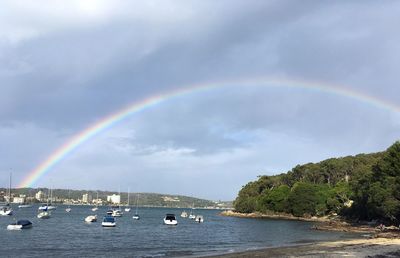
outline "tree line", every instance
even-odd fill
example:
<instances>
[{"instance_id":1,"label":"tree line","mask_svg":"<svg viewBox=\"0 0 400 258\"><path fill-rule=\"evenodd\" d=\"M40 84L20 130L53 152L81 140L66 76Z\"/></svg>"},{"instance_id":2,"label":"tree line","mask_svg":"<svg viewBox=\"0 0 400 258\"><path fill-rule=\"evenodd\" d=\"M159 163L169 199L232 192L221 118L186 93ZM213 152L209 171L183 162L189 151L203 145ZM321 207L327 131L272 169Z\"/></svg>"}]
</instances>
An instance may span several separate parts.
<instances>
[{"instance_id":1,"label":"tree line","mask_svg":"<svg viewBox=\"0 0 400 258\"><path fill-rule=\"evenodd\" d=\"M310 163L302 165L298 165L286 173L272 176L259 176L257 180L246 184L239 192L234 204L235 211L245 213L258 212L267 213L287 213L296 216L321 216L338 214L346 218L357 220L377 220L387 223L396 224L400 223L400 142L397 141L385 151L376 153L327 159L318 163Z\"/></svg>"}]
</instances>

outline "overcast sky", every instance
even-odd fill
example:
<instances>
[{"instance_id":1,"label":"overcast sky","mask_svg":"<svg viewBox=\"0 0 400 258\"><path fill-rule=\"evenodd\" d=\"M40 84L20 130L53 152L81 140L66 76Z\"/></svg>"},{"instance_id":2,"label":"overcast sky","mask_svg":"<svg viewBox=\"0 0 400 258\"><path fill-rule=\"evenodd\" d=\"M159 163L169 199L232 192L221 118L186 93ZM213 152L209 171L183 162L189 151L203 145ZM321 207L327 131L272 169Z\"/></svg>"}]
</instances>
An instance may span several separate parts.
<instances>
[{"instance_id":1,"label":"overcast sky","mask_svg":"<svg viewBox=\"0 0 400 258\"><path fill-rule=\"evenodd\" d=\"M100 119L130 104L161 93L208 82L235 81L257 78L283 78L293 81L313 81L328 85L339 85L396 105L400 102L400 35L397 30L400 23L400 1L203 1L30 1L9 0L0 2L0 186L8 185L8 172L12 169L15 186L65 141ZM217 200L233 200L241 186L263 174L271 175L288 171L295 165L329 158L384 150L400 137L400 115L393 110L384 109L355 99L303 88L252 86L239 84L185 95L165 101L142 112L131 116L88 141L59 163L34 185L60 188L117 190L181 194Z\"/></svg>"}]
</instances>

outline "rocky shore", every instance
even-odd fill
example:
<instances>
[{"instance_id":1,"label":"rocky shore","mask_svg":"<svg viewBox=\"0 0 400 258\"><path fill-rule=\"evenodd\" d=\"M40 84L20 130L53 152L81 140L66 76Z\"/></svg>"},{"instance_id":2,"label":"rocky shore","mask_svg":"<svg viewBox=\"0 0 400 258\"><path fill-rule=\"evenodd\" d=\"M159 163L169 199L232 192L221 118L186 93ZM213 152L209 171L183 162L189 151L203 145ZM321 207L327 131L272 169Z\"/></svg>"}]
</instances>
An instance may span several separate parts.
<instances>
[{"instance_id":1,"label":"rocky shore","mask_svg":"<svg viewBox=\"0 0 400 258\"><path fill-rule=\"evenodd\" d=\"M352 257L368 257L372 258L391 257L400 257L400 230L396 227L387 227L383 228L370 225L347 222L342 220L337 217L311 217L307 218L303 217L296 217L289 214L271 214L251 213L247 214L230 211L225 211L220 214L223 216L231 216L245 218L262 218L306 221L315 222L312 228L316 230L321 230L350 232L365 233L365 238L350 240L343 240L331 242L316 243L286 247L269 248L214 256L212 257L343 257L347 256Z\"/></svg>"},{"instance_id":2,"label":"rocky shore","mask_svg":"<svg viewBox=\"0 0 400 258\"><path fill-rule=\"evenodd\" d=\"M241 258L252 257L328 257L365 257L372 258L395 257L400 257L400 239L375 238L373 239L360 239L341 241L326 242L295 246L286 247L270 248L242 252L211 256L209 257L221 257L230 258L237 257Z\"/></svg>"}]
</instances>

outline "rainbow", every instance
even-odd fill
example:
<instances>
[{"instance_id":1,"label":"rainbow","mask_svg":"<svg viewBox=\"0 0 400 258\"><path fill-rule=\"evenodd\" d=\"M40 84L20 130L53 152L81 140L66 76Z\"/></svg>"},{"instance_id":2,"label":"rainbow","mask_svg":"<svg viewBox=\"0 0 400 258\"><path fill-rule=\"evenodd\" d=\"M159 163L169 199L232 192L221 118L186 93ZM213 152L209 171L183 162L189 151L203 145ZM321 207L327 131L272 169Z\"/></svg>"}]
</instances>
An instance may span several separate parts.
<instances>
[{"instance_id":1,"label":"rainbow","mask_svg":"<svg viewBox=\"0 0 400 258\"><path fill-rule=\"evenodd\" d=\"M56 165L74 150L95 136L127 118L132 115L154 106L158 105L166 101L182 96L225 87L236 86L245 87L256 86L269 87L292 88L297 88L345 97L374 106L378 108L385 109L394 112L400 112L400 107L389 102L342 86L316 82L281 79L266 79L241 80L216 82L212 83L197 84L182 88L178 88L174 90L149 97L125 107L103 118L72 137L52 153L26 176L19 185L18 188L28 187L32 187Z\"/></svg>"}]
</instances>

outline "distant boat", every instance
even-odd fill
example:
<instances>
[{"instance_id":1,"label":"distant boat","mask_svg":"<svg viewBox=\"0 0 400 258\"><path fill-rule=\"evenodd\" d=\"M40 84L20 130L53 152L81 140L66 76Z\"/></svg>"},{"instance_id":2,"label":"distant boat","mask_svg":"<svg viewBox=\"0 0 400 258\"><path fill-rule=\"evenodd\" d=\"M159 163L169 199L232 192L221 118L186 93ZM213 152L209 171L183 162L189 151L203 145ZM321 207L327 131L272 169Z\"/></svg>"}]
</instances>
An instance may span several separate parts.
<instances>
[{"instance_id":1,"label":"distant boat","mask_svg":"<svg viewBox=\"0 0 400 258\"><path fill-rule=\"evenodd\" d=\"M176 219L175 214L166 214L165 218L163 219L164 223L164 224L169 225L177 225L178 223Z\"/></svg>"},{"instance_id":2,"label":"distant boat","mask_svg":"<svg viewBox=\"0 0 400 258\"><path fill-rule=\"evenodd\" d=\"M197 215L195 219L195 222L202 223L204 222L204 219L202 215Z\"/></svg>"},{"instance_id":3,"label":"distant boat","mask_svg":"<svg viewBox=\"0 0 400 258\"><path fill-rule=\"evenodd\" d=\"M19 220L15 222L10 224L7 226L7 230L18 230L27 229L32 227L32 223L28 220Z\"/></svg>"},{"instance_id":4,"label":"distant boat","mask_svg":"<svg viewBox=\"0 0 400 258\"><path fill-rule=\"evenodd\" d=\"M136 207L135 214L132 218L136 220L139 220L140 218L140 217L138 213L138 206L139 194L137 194L136 203Z\"/></svg>"},{"instance_id":5,"label":"distant boat","mask_svg":"<svg viewBox=\"0 0 400 258\"><path fill-rule=\"evenodd\" d=\"M72 209L71 208L69 204L68 207L64 210L68 213L71 212ZM68 202L72 201L71 200L70 195L70 190L68 190Z\"/></svg>"},{"instance_id":6,"label":"distant boat","mask_svg":"<svg viewBox=\"0 0 400 258\"><path fill-rule=\"evenodd\" d=\"M131 208L129 207L130 203L129 200L130 202L130 189L128 189L128 192L127 205L124 210L126 211L124 212L130 212Z\"/></svg>"},{"instance_id":7,"label":"distant boat","mask_svg":"<svg viewBox=\"0 0 400 258\"><path fill-rule=\"evenodd\" d=\"M194 210L193 206L194 208L194 203L193 205L190 212L189 219L195 219L196 217L193 213L193 208Z\"/></svg>"},{"instance_id":8,"label":"distant boat","mask_svg":"<svg viewBox=\"0 0 400 258\"><path fill-rule=\"evenodd\" d=\"M97 205L90 210L94 211L97 211L98 209L98 191L95 193L97 193L96 204Z\"/></svg>"},{"instance_id":9,"label":"distant boat","mask_svg":"<svg viewBox=\"0 0 400 258\"><path fill-rule=\"evenodd\" d=\"M13 211L10 205L11 195L11 185L12 175L10 172L9 181L8 198L7 204L4 206L0 207L0 215L3 216L9 216L13 214Z\"/></svg>"},{"instance_id":10,"label":"distant boat","mask_svg":"<svg viewBox=\"0 0 400 258\"><path fill-rule=\"evenodd\" d=\"M97 220L97 215L90 215L85 218L85 222L91 223L92 222L96 222Z\"/></svg>"},{"instance_id":11,"label":"distant boat","mask_svg":"<svg viewBox=\"0 0 400 258\"><path fill-rule=\"evenodd\" d=\"M188 216L187 212L185 211L183 211L180 216L183 218L187 218Z\"/></svg>"},{"instance_id":12,"label":"distant boat","mask_svg":"<svg viewBox=\"0 0 400 258\"><path fill-rule=\"evenodd\" d=\"M47 211L51 210L55 210L57 207L52 205L51 203L52 199L52 189L49 189L50 194L49 192L48 195L47 202L46 204L42 204L38 209L38 210ZM50 197L50 201L49 199Z\"/></svg>"},{"instance_id":13,"label":"distant boat","mask_svg":"<svg viewBox=\"0 0 400 258\"><path fill-rule=\"evenodd\" d=\"M123 213L119 208L117 209L113 209L111 216L114 217L122 217Z\"/></svg>"},{"instance_id":14,"label":"distant boat","mask_svg":"<svg viewBox=\"0 0 400 258\"><path fill-rule=\"evenodd\" d=\"M106 216L103 218L102 225L104 227L115 227L116 225L116 221L114 217L110 216Z\"/></svg>"},{"instance_id":15,"label":"distant boat","mask_svg":"<svg viewBox=\"0 0 400 258\"><path fill-rule=\"evenodd\" d=\"M57 207L56 206L44 204L45 205L41 205L38 209L39 210L47 211L48 210L55 210Z\"/></svg>"},{"instance_id":16,"label":"distant boat","mask_svg":"<svg viewBox=\"0 0 400 258\"><path fill-rule=\"evenodd\" d=\"M30 208L33 206L30 204L22 204L17 206L19 207L17 208Z\"/></svg>"},{"instance_id":17,"label":"distant boat","mask_svg":"<svg viewBox=\"0 0 400 258\"><path fill-rule=\"evenodd\" d=\"M0 215L3 216L11 216L13 212L12 208L8 205L10 204L8 204L5 206L0 207Z\"/></svg>"},{"instance_id":18,"label":"distant boat","mask_svg":"<svg viewBox=\"0 0 400 258\"><path fill-rule=\"evenodd\" d=\"M49 211L42 211L38 213L37 218L42 219L49 219L51 214Z\"/></svg>"}]
</instances>

